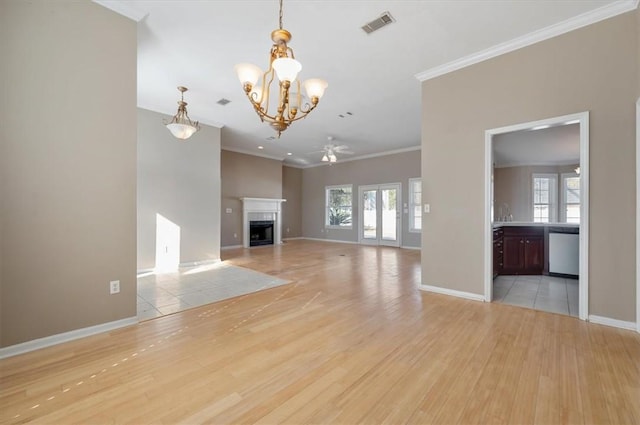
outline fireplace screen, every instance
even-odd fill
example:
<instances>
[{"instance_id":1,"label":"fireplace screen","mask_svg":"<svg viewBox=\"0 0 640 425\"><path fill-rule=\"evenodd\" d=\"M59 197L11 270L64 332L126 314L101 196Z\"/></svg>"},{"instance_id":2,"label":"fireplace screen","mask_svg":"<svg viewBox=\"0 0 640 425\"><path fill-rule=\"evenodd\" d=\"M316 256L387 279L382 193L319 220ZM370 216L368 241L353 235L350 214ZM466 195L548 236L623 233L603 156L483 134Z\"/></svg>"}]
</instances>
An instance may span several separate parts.
<instances>
[{"instance_id":1,"label":"fireplace screen","mask_svg":"<svg viewBox=\"0 0 640 425\"><path fill-rule=\"evenodd\" d=\"M250 226L249 233L250 237L249 242L250 246L268 245L274 243L273 237L274 225L274 220L266 220L264 221L250 221Z\"/></svg>"}]
</instances>

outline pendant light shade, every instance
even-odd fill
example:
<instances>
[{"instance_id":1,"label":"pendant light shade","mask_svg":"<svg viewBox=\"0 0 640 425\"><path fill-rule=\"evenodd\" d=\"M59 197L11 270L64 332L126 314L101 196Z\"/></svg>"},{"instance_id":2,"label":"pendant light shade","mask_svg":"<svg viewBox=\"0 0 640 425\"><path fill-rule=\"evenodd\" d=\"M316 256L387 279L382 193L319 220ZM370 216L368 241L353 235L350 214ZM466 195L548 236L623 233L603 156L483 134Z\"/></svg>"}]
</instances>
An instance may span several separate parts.
<instances>
[{"instance_id":1,"label":"pendant light shade","mask_svg":"<svg viewBox=\"0 0 640 425\"><path fill-rule=\"evenodd\" d=\"M187 104L184 100L184 94L188 89L180 85L178 89L181 93L181 100L177 102L179 106L177 113L170 122L164 122L165 126L169 129L173 136L184 141L189 138L200 129L198 121L192 122L188 116L186 108Z\"/></svg>"},{"instance_id":2,"label":"pendant light shade","mask_svg":"<svg viewBox=\"0 0 640 425\"><path fill-rule=\"evenodd\" d=\"M248 84L254 87L262 75L262 70L257 66L253 64L247 63L241 63L234 66L239 79L243 86Z\"/></svg>"},{"instance_id":3,"label":"pendant light shade","mask_svg":"<svg viewBox=\"0 0 640 425\"><path fill-rule=\"evenodd\" d=\"M172 134L175 137L182 140L185 140L191 137L198 129L191 125L176 123L171 123L166 125L166 126Z\"/></svg>"},{"instance_id":4,"label":"pendant light shade","mask_svg":"<svg viewBox=\"0 0 640 425\"><path fill-rule=\"evenodd\" d=\"M314 98L320 99L323 95L325 90L328 86L328 83L326 81L319 79L309 79L304 82L304 86L307 94L309 98Z\"/></svg>"},{"instance_id":5,"label":"pendant light shade","mask_svg":"<svg viewBox=\"0 0 640 425\"><path fill-rule=\"evenodd\" d=\"M297 60L289 58L279 58L274 60L272 65L274 69L279 80L282 82L286 81L293 82L302 68L302 65Z\"/></svg>"}]
</instances>

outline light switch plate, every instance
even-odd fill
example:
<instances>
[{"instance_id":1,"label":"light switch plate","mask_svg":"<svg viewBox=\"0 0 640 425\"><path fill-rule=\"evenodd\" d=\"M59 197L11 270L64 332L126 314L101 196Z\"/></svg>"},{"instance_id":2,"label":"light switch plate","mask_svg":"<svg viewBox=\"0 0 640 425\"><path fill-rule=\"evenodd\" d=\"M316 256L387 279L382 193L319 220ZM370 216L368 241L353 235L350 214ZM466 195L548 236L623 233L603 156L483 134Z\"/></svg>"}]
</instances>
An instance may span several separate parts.
<instances>
[{"instance_id":1,"label":"light switch plate","mask_svg":"<svg viewBox=\"0 0 640 425\"><path fill-rule=\"evenodd\" d=\"M424 204L424 213L430 213L430 204Z\"/></svg>"},{"instance_id":2,"label":"light switch plate","mask_svg":"<svg viewBox=\"0 0 640 425\"><path fill-rule=\"evenodd\" d=\"M231 214L232 212L232 208L226 208L226 212L227 214Z\"/></svg>"},{"instance_id":3,"label":"light switch plate","mask_svg":"<svg viewBox=\"0 0 640 425\"><path fill-rule=\"evenodd\" d=\"M110 281L110 294L116 294L120 292L120 281L118 280L114 280L116 281Z\"/></svg>"}]
</instances>

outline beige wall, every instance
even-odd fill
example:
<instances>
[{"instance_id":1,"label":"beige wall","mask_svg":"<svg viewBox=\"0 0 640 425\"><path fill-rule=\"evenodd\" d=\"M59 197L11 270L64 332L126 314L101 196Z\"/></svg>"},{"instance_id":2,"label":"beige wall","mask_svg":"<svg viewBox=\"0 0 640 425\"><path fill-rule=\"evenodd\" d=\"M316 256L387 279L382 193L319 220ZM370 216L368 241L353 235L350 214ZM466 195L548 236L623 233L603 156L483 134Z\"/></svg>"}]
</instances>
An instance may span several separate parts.
<instances>
[{"instance_id":1,"label":"beige wall","mask_svg":"<svg viewBox=\"0 0 640 425\"><path fill-rule=\"evenodd\" d=\"M484 212L484 131L489 129L584 111L590 111L590 292L589 314L635 322L635 132L635 103L638 84L638 12L631 12L463 69L425 82L422 86L422 171L426 203L431 203L432 212L423 218L422 278L424 284L479 294L483 294Z\"/></svg>"},{"instance_id":2,"label":"beige wall","mask_svg":"<svg viewBox=\"0 0 640 425\"><path fill-rule=\"evenodd\" d=\"M358 204L357 200L358 186L364 185L390 183L402 183L402 203L408 203L408 179L420 177L420 156L417 150L403 153L353 161L339 162L330 166L322 166L303 169L303 188L302 219L303 235L306 237L356 242L358 241ZM352 229L325 229L325 186L352 184L354 196L353 209L353 224ZM408 214L402 213L402 246L420 247L420 233L408 233Z\"/></svg>"},{"instance_id":3,"label":"beige wall","mask_svg":"<svg viewBox=\"0 0 640 425\"><path fill-rule=\"evenodd\" d=\"M557 174L558 178L558 186L556 190L558 197L558 202L560 202L561 175L563 173L573 173L578 164L573 165L553 166L525 166L494 168L494 221L500 221L501 207L506 203L513 216L513 221L533 221L533 195L532 191L533 187L532 178L534 173L548 173ZM507 214L505 207L501 213Z\"/></svg>"},{"instance_id":4,"label":"beige wall","mask_svg":"<svg viewBox=\"0 0 640 425\"><path fill-rule=\"evenodd\" d=\"M302 237L302 169L286 166L282 166L282 197L288 201L282 204L283 215L282 232L282 238L287 238Z\"/></svg>"},{"instance_id":5,"label":"beige wall","mask_svg":"<svg viewBox=\"0 0 640 425\"><path fill-rule=\"evenodd\" d=\"M163 124L163 120L172 118L158 113L138 108L137 213L137 270L153 269L155 265L156 235L156 214L160 214L180 227L180 263L188 263L197 261L216 260L220 258L220 129L201 124L201 130L186 141L181 141L173 137Z\"/></svg>"},{"instance_id":6,"label":"beige wall","mask_svg":"<svg viewBox=\"0 0 640 425\"><path fill-rule=\"evenodd\" d=\"M242 203L239 197L278 198L282 198L282 178L283 174L281 161L223 150L221 156L222 200L221 229L221 246L233 246L242 244ZM226 208L232 208L232 213L226 213Z\"/></svg>"},{"instance_id":7,"label":"beige wall","mask_svg":"<svg viewBox=\"0 0 640 425\"><path fill-rule=\"evenodd\" d=\"M2 72L0 170L1 192L0 224L1 278L1 347L137 315L136 313L136 23L90 1L0 1L0 37L3 43ZM110 280L121 280L121 294L109 295Z\"/></svg>"}]
</instances>

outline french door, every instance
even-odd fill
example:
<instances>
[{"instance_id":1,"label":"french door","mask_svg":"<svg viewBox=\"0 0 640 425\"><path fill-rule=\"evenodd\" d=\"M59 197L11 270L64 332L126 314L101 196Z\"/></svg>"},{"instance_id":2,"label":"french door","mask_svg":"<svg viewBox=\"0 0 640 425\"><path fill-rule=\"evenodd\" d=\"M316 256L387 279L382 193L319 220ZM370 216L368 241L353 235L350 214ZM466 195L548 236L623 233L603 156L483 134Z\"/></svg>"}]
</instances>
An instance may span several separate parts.
<instances>
[{"instance_id":1,"label":"french door","mask_svg":"<svg viewBox=\"0 0 640 425\"><path fill-rule=\"evenodd\" d=\"M401 218L401 184L397 183L391 184L359 186L359 237L360 243L375 245L400 246Z\"/></svg>"}]
</instances>

